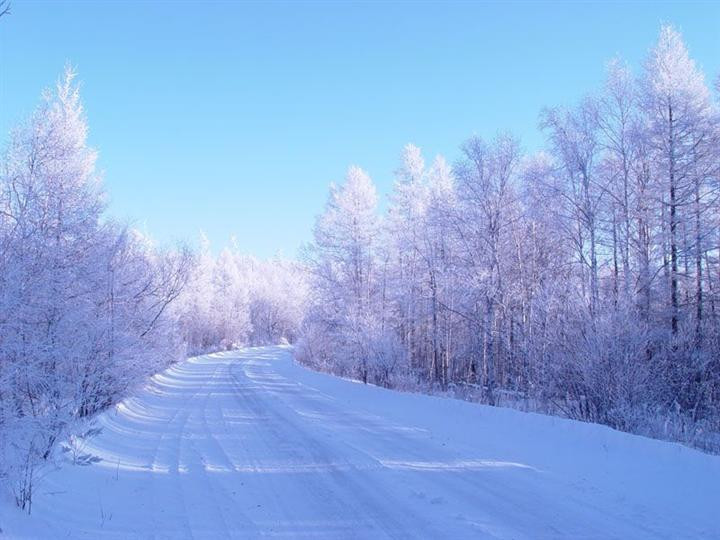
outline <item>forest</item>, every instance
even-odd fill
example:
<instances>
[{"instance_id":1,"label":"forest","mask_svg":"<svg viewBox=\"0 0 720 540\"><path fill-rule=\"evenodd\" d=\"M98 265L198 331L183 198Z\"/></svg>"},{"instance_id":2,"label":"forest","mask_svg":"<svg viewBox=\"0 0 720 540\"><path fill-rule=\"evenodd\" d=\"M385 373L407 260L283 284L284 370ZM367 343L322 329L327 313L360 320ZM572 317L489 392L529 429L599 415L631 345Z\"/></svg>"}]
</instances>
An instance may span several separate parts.
<instances>
[{"instance_id":1,"label":"forest","mask_svg":"<svg viewBox=\"0 0 720 540\"><path fill-rule=\"evenodd\" d=\"M341 183L331 186L327 203L298 259L256 259L231 246L217 252L204 239L198 251L185 246L162 247L133 227L107 216L106 199L74 71L69 67L27 120L11 133L0 162L0 476L11 484L18 506L28 507L44 464L93 435L88 419L119 401L150 376L190 355L242 346L286 342L294 345L295 360L307 366L383 387L438 394L603 424L619 430L685 443L712 452L720 451L720 77L708 82L673 26L664 26L638 74L619 58L607 63L605 84L571 107L547 107L538 117L546 142L543 152L526 153L518 136L503 131L490 140L474 136L462 143L454 161L438 156L426 162L421 150L410 143L402 149L386 211L381 212L376 189L367 171L352 165Z\"/></svg>"},{"instance_id":2,"label":"forest","mask_svg":"<svg viewBox=\"0 0 720 540\"><path fill-rule=\"evenodd\" d=\"M351 166L343 184L333 188L303 258L309 277L309 300L296 356L309 365L384 386L449 392L489 404L517 407L607 425L621 430L680 441L706 449L720 449L720 200L720 120L717 101L720 79L716 79L714 96L676 29L664 25L639 75L618 58L608 63L605 84L572 107L548 107L540 113L539 124L546 138L546 150L528 156L515 135L500 132L492 141L473 136L461 145L459 158L451 165L440 155L427 165L420 149L410 144L404 148L386 215L378 215L376 191L367 172Z\"/></svg>"}]
</instances>

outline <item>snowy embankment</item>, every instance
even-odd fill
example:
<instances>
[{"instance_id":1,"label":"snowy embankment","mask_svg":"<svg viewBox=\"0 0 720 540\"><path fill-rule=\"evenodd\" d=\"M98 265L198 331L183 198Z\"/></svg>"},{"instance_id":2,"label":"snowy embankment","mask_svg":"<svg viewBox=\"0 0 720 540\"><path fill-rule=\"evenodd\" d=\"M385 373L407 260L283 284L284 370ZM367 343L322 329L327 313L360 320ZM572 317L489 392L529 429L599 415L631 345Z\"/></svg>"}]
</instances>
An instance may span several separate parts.
<instances>
[{"instance_id":1,"label":"snowy embankment","mask_svg":"<svg viewBox=\"0 0 720 540\"><path fill-rule=\"evenodd\" d=\"M594 538L720 538L720 459L682 446L618 432L602 426L423 395L404 394L316 373L293 364L287 347L267 347L196 357L155 376L146 388L97 420L104 430L87 448L104 460L90 467L67 465L47 475L37 493L31 517L23 516L6 501L0 502L0 526L10 538L252 538L264 536L319 538L505 538L509 539Z\"/></svg>"}]
</instances>

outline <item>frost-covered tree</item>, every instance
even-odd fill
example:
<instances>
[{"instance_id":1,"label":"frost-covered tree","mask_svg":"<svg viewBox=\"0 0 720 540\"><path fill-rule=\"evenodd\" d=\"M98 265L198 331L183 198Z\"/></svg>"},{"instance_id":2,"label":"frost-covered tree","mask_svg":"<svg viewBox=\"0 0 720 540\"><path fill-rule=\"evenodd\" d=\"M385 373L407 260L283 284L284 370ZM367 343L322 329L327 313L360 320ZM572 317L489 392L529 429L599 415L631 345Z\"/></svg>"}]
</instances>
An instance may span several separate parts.
<instances>
[{"instance_id":1,"label":"frost-covered tree","mask_svg":"<svg viewBox=\"0 0 720 540\"><path fill-rule=\"evenodd\" d=\"M376 213L377 197L375 188L368 174L358 167L351 167L342 186L333 186L324 212L318 217L314 231L314 242L307 246L304 256L309 272L310 292L308 312L305 323L306 336L299 353L311 362L352 374L365 381L387 371L387 363L394 360L385 356L388 350L379 350L374 346L377 341L386 339L382 316L378 307L382 302L381 289L378 285L379 220Z\"/></svg>"},{"instance_id":2,"label":"frost-covered tree","mask_svg":"<svg viewBox=\"0 0 720 540\"><path fill-rule=\"evenodd\" d=\"M606 187L597 171L599 156L599 147L596 103L592 100L588 99L583 101L576 110L549 109L544 112L541 125L549 132L553 151L558 163L560 180L558 188L564 205L558 214L558 219L564 218L570 220L564 227L568 232L568 240L574 244L577 256L578 271L581 277L582 293L586 299L591 316L595 317L599 308L600 274L600 211L606 191Z\"/></svg>"},{"instance_id":3,"label":"frost-covered tree","mask_svg":"<svg viewBox=\"0 0 720 540\"><path fill-rule=\"evenodd\" d=\"M679 33L670 26L663 26L657 43L647 59L642 83L642 105L647 127L648 142L654 157L654 172L661 189L665 258L668 258L669 318L671 330L676 334L679 328L682 287L681 280L690 273L682 270L683 259L689 258L694 250L696 282L695 301L698 328L702 322L702 262L703 250L702 225L706 194L705 185L707 178L717 171L716 158L717 128L712 124L717 119L703 75L690 57ZM692 235L692 240L685 241L686 235Z\"/></svg>"},{"instance_id":4,"label":"frost-covered tree","mask_svg":"<svg viewBox=\"0 0 720 540\"><path fill-rule=\"evenodd\" d=\"M415 145L407 145L403 150L401 166L396 170L396 181L385 226L385 254L387 263L384 267L383 294L386 323L395 327L404 350L403 357L409 360L409 369L417 376L443 386L447 384L451 362L452 334L450 324L455 315L446 307L454 305L453 277L450 269L453 255L452 220L451 211L455 202L455 187L451 169L442 157L438 157L427 170L420 150Z\"/></svg>"},{"instance_id":5,"label":"frost-covered tree","mask_svg":"<svg viewBox=\"0 0 720 540\"><path fill-rule=\"evenodd\" d=\"M457 231L459 242L460 261L458 270L463 274L467 289L465 304L459 308L472 326L476 341L469 351L472 360L470 370L486 390L489 402L494 402L494 391L497 378L505 376L502 362L498 362L499 357L510 353L500 338L503 326L510 323L512 317L507 299L508 289L507 279L511 264L511 227L516 215L516 184L520 157L518 141L508 135L501 135L489 143L478 137L471 138L462 147L463 156L454 169L458 184Z\"/></svg>"}]
</instances>

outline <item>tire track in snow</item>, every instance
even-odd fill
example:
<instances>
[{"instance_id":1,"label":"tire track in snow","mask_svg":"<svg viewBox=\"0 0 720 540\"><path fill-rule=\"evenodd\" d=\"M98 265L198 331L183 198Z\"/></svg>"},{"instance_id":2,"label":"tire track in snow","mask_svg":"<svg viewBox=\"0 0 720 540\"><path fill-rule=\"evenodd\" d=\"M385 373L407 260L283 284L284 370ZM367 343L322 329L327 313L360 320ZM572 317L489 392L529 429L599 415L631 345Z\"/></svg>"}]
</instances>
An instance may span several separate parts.
<instances>
[{"instance_id":1,"label":"tire track in snow","mask_svg":"<svg viewBox=\"0 0 720 540\"><path fill-rule=\"evenodd\" d=\"M343 516L363 516L367 513L337 496L343 492L333 485L328 485L326 477L332 469L337 469L340 465L331 463L327 458L319 460L317 455L309 456L299 450L310 450L313 445L290 437L294 432L285 426L281 429L277 424L280 418L275 410L258 400L257 395L263 390L256 384L251 382L249 387L242 386L231 367L229 372L235 381L238 399L246 411L252 413L253 418L262 419L262 423L257 422L255 432L268 456L276 455L275 461L254 460L255 474L268 486L273 486L267 493L276 501L290 501L301 500L310 501L316 512L321 509L326 527L321 533L329 538L365 538L367 534L360 525L371 528L373 524L370 519L360 523L356 519L339 519ZM287 522L297 527L305 509L286 503L282 505L283 515ZM290 475L293 481L293 486L284 485L274 486L279 473L273 471L278 468L282 471L280 475ZM299 532L304 536L317 537L322 531L313 530L306 533ZM295 494L290 497L287 492L288 488ZM290 440L292 444L284 444L286 440Z\"/></svg>"},{"instance_id":2,"label":"tire track in snow","mask_svg":"<svg viewBox=\"0 0 720 540\"><path fill-rule=\"evenodd\" d=\"M204 445L199 451L196 443L192 445L198 459L198 471L209 494L222 526L222 537L227 538L232 538L235 531L244 533L253 528L253 524L242 511L231 512L231 516L240 516L240 523L234 527L230 527L227 513L223 510L224 503L235 500L232 496L220 482L216 475L230 476L232 480L237 481L235 471L225 451L219 443L216 434L216 430L211 429L208 420L207 414L210 403L219 409L223 397L222 392L216 391L228 382L219 380L219 374L225 374L221 368L225 364L217 360L215 366L212 377L205 384L206 391L201 405L197 410L203 435L203 439L196 439ZM225 468L215 473L211 472L207 469L213 461L223 462ZM221 427L225 427L222 422Z\"/></svg>"},{"instance_id":3,"label":"tire track in snow","mask_svg":"<svg viewBox=\"0 0 720 540\"><path fill-rule=\"evenodd\" d=\"M356 454L364 464L359 466L351 460L339 457L347 453L338 451L337 442L328 438L320 439L309 431L309 421L277 398L271 402L264 397L272 395L267 389L243 373L254 391L244 392L237 375L231 367L230 374L235 380L238 390L253 411L270 410L273 414L273 419L278 426L271 422L268 427L278 441L284 436L289 437L309 453L309 457L296 453L297 462L309 461L320 466L318 473L312 476L312 482L322 477L326 484L314 490L322 501L323 490L330 490L342 499L344 505L353 509L359 515L365 516L367 525L373 526L377 537L382 535L397 539L416 538L419 530L426 537L440 537L439 533L432 534L433 527L400 500L382 489L382 484L372 484L367 477L368 470L382 468L376 460L361 452ZM389 508L402 508L403 521L399 520ZM415 523L418 531L407 531L407 521ZM363 538L367 536L367 531L362 531ZM326 481L330 479L331 489ZM281 402L283 407L277 407Z\"/></svg>"},{"instance_id":4,"label":"tire track in snow","mask_svg":"<svg viewBox=\"0 0 720 540\"><path fill-rule=\"evenodd\" d=\"M173 535L181 533L183 538L193 539L187 509L182 492L182 483L179 477L179 470L181 447L181 435L189 415L189 406L196 394L197 392L185 397L161 432L150 467L150 487L153 502L152 517L154 525L152 531L163 531L173 530ZM167 477L158 478L159 471L164 469L159 456L168 449L170 441L174 443L170 454L172 458L166 461ZM166 514L165 509L180 509L178 513L173 515L169 523L159 523L158 516ZM176 505L167 497L170 493L176 501ZM173 489L168 489L170 486L164 484L172 484ZM180 531L176 530L177 525L181 526ZM163 489L158 489L160 484Z\"/></svg>"}]
</instances>

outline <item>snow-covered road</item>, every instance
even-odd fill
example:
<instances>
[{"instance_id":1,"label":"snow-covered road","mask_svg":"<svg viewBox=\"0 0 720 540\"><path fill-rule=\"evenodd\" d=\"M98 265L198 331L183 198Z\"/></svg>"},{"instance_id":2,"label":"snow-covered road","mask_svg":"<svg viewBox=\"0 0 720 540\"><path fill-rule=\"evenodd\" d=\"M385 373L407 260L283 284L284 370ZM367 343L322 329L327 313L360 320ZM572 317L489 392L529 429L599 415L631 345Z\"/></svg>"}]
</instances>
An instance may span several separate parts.
<instances>
[{"instance_id":1,"label":"snow-covered road","mask_svg":"<svg viewBox=\"0 0 720 540\"><path fill-rule=\"evenodd\" d=\"M720 538L720 459L676 445L627 435L603 427L438 398L393 392L315 373L294 365L288 348L266 347L197 357L177 365L152 379L146 388L98 419L104 431L87 447L103 461L88 467L67 465L47 476L35 500L34 517L48 523L37 534L51 538L249 538L262 537L307 538L501 538L506 539L597 538Z\"/></svg>"}]
</instances>

